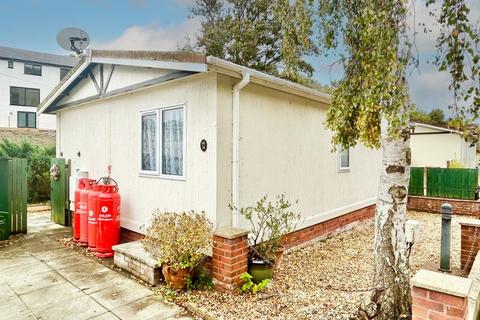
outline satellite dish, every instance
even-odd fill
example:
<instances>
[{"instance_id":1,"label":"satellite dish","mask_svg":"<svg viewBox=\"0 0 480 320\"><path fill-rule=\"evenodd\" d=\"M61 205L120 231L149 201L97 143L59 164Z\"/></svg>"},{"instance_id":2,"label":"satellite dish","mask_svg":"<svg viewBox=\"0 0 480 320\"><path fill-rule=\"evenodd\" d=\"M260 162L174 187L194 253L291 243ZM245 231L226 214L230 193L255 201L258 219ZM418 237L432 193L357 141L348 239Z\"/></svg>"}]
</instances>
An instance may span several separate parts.
<instances>
[{"instance_id":1,"label":"satellite dish","mask_svg":"<svg viewBox=\"0 0 480 320\"><path fill-rule=\"evenodd\" d=\"M86 49L90 42L90 38L86 32L78 28L72 28L67 28L63 29L58 33L56 38L59 45L64 49L70 51L70 50L80 54Z\"/></svg>"}]
</instances>

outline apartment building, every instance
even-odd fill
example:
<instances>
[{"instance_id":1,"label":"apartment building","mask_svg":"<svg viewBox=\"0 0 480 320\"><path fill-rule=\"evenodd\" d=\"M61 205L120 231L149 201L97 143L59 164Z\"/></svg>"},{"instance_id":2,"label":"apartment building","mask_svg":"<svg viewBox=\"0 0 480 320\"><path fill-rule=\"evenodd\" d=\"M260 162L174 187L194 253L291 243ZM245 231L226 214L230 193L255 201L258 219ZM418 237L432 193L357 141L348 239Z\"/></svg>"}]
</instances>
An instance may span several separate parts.
<instances>
[{"instance_id":1,"label":"apartment building","mask_svg":"<svg viewBox=\"0 0 480 320\"><path fill-rule=\"evenodd\" d=\"M21 128L37 128L42 129L55 130L56 124L55 115L50 115L44 114L37 116L37 106L61 80L69 71L77 61L76 57L37 52L0 46L0 127Z\"/></svg>"}]
</instances>

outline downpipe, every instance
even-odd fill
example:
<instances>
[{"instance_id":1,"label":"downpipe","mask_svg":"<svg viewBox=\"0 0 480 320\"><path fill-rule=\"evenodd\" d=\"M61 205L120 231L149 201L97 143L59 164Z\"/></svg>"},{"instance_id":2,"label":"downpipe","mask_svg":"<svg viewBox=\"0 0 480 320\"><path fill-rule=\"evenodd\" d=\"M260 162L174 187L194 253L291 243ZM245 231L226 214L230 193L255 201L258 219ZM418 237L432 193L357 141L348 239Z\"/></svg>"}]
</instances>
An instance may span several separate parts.
<instances>
[{"instance_id":1,"label":"downpipe","mask_svg":"<svg viewBox=\"0 0 480 320\"><path fill-rule=\"evenodd\" d=\"M244 68L242 71L242 79L233 87L232 116L232 204L233 208L232 225L234 227L239 227L240 217L239 208L239 184L240 180L239 169L240 128L240 92L244 87L250 83L250 73Z\"/></svg>"}]
</instances>

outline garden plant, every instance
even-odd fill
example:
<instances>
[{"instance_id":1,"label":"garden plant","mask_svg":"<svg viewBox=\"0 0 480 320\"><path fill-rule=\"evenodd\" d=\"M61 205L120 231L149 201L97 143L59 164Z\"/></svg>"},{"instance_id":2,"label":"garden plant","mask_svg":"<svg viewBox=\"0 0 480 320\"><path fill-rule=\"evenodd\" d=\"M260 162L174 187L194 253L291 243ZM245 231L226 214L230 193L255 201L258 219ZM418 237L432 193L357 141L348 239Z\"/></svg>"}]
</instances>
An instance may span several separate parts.
<instances>
[{"instance_id":1,"label":"garden plant","mask_svg":"<svg viewBox=\"0 0 480 320\"><path fill-rule=\"evenodd\" d=\"M206 253L212 247L213 226L206 216L204 212L197 212L193 211L185 212L164 212L157 209L153 214L150 225L147 227L145 237L142 242L146 251L162 265L162 272L168 285L175 289L184 289L187 285L192 286L189 279L193 276L192 271L203 262L206 257Z\"/></svg>"}]
</instances>

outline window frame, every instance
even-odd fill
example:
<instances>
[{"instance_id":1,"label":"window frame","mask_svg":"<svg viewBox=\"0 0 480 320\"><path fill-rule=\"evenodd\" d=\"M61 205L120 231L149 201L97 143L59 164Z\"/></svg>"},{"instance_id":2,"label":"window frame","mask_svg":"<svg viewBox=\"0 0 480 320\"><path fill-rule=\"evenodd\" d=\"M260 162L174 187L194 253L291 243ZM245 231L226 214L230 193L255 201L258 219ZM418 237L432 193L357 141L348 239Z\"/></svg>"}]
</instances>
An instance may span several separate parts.
<instances>
[{"instance_id":1,"label":"window frame","mask_svg":"<svg viewBox=\"0 0 480 320\"><path fill-rule=\"evenodd\" d=\"M38 76L42 76L42 65L37 63L29 62L25 62L24 65L24 74L29 75ZM26 72L27 68L27 65L31 65L32 67L32 73L28 73ZM35 67L39 67L40 72L37 75L35 72Z\"/></svg>"},{"instance_id":2,"label":"window frame","mask_svg":"<svg viewBox=\"0 0 480 320\"><path fill-rule=\"evenodd\" d=\"M338 172L341 173L346 172L350 172L351 170L351 148L347 148L346 150L342 150L338 152ZM348 167L343 167L342 164L342 152L345 152L343 151L348 151Z\"/></svg>"},{"instance_id":3,"label":"window frame","mask_svg":"<svg viewBox=\"0 0 480 320\"><path fill-rule=\"evenodd\" d=\"M170 180L186 181L186 175L187 133L187 103L180 103L171 105L163 106L156 108L145 109L140 111L140 134L139 147L140 161L139 175L147 177L160 178ZM183 123L182 150L183 159L182 164L182 175L162 174L163 160L163 111L182 108ZM143 115L153 114L156 113L158 126L157 139L157 171L148 171L142 170L142 135L141 120Z\"/></svg>"},{"instance_id":4,"label":"window frame","mask_svg":"<svg viewBox=\"0 0 480 320\"><path fill-rule=\"evenodd\" d=\"M15 86L10 86L9 88L10 100L10 102L9 100L11 106L16 106L31 107L36 108L41 101L40 93L40 89L36 88L32 88ZM12 88L23 89L24 91L24 104L12 104L12 100L11 95ZM26 104L27 98L26 100L26 95L27 89L29 90L33 90L37 92L38 92L38 101L39 101L37 105L33 106Z\"/></svg>"},{"instance_id":5,"label":"window frame","mask_svg":"<svg viewBox=\"0 0 480 320\"><path fill-rule=\"evenodd\" d=\"M140 112L139 123L140 121L140 134L139 153L140 157L139 162L139 169L140 175L151 176L155 176L159 174L160 170L159 166L160 144L158 137L159 137L159 124L160 118L158 110L152 109ZM143 131L142 120L143 116L149 115L153 115L153 113L156 117L157 127L157 131L156 136L157 134L156 146L157 144L156 153L157 153L156 158L156 171L150 170L142 170L142 147Z\"/></svg>"},{"instance_id":6,"label":"window frame","mask_svg":"<svg viewBox=\"0 0 480 320\"><path fill-rule=\"evenodd\" d=\"M37 116L35 112L23 111L17 111L17 128L37 128ZM26 126L20 126L19 121L19 117L20 113L21 113L25 114L26 118ZM34 126L29 126L28 115L30 114L34 114L35 118Z\"/></svg>"},{"instance_id":7,"label":"window frame","mask_svg":"<svg viewBox=\"0 0 480 320\"><path fill-rule=\"evenodd\" d=\"M68 67L61 67L59 68L60 76L60 81L62 81L65 76L69 73L72 68ZM66 72L62 78L62 70L65 71L66 71Z\"/></svg>"}]
</instances>

